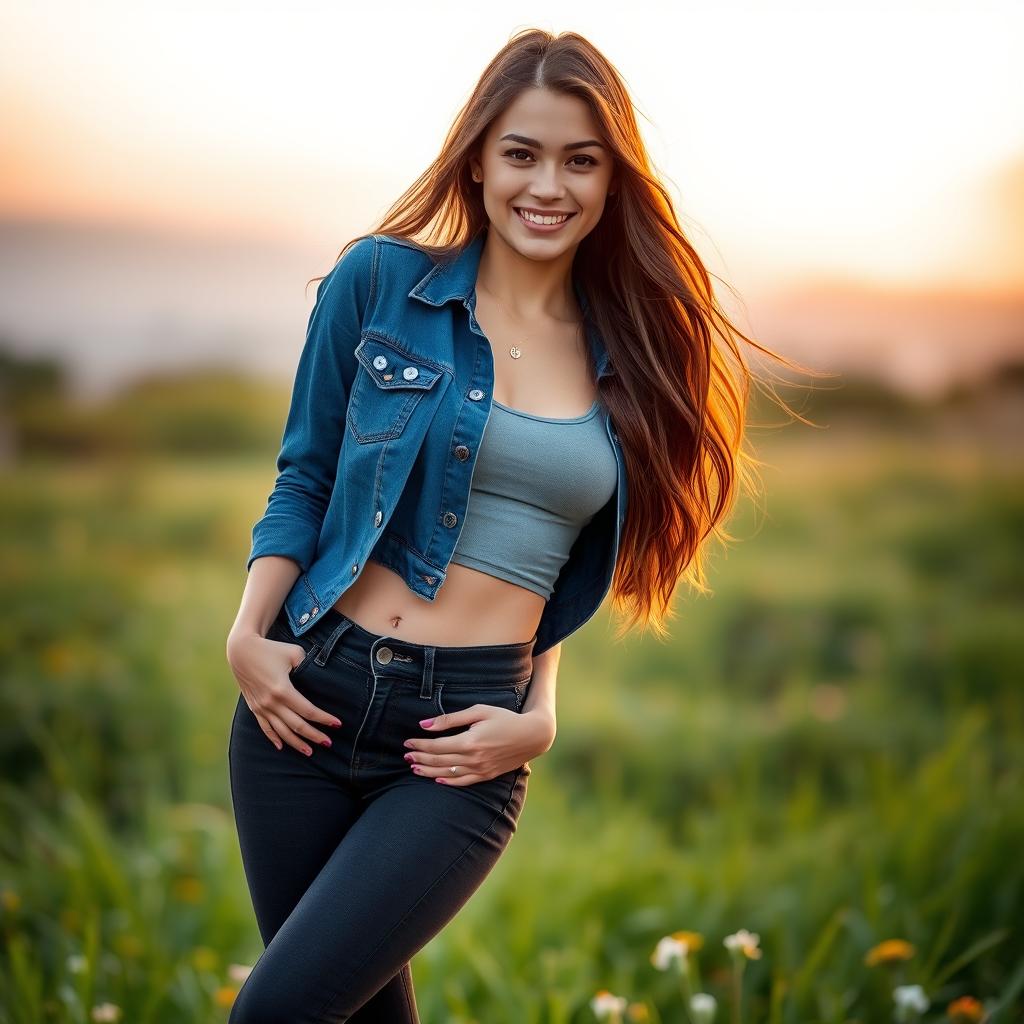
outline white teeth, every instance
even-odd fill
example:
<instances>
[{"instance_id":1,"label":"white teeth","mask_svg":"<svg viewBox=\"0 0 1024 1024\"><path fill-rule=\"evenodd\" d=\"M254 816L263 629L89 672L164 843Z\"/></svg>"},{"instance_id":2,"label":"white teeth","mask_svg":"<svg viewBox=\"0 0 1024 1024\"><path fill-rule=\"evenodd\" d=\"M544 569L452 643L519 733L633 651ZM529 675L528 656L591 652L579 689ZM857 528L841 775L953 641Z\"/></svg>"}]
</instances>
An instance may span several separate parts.
<instances>
[{"instance_id":1,"label":"white teeth","mask_svg":"<svg viewBox=\"0 0 1024 1024\"><path fill-rule=\"evenodd\" d=\"M569 215L553 216L543 217L521 209L517 211L523 218L534 223L543 224L547 225L560 223L568 219Z\"/></svg>"}]
</instances>

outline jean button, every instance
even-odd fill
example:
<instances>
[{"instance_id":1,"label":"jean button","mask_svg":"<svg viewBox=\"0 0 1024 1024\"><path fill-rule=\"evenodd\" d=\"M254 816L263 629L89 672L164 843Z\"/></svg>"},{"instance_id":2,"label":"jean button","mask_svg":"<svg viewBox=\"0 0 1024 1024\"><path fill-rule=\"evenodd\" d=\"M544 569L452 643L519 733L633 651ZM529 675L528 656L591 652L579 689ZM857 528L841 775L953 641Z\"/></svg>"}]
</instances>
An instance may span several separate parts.
<instances>
[{"instance_id":1,"label":"jean button","mask_svg":"<svg viewBox=\"0 0 1024 1024\"><path fill-rule=\"evenodd\" d=\"M385 646L380 648L379 648L376 654L376 660L382 664L389 664L393 657L393 651Z\"/></svg>"}]
</instances>

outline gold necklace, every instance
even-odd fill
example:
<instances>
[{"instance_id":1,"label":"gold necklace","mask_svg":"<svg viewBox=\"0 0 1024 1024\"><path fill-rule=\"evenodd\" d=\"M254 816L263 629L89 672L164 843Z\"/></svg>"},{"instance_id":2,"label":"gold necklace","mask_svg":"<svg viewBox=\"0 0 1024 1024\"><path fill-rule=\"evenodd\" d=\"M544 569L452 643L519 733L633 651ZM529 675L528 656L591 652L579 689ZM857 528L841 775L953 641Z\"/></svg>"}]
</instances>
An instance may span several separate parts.
<instances>
[{"instance_id":1,"label":"gold necklace","mask_svg":"<svg viewBox=\"0 0 1024 1024\"><path fill-rule=\"evenodd\" d=\"M512 359L519 359L522 354L522 350L518 345L514 344L509 348L509 354ZM504 307L488 289L485 286L483 289L491 298L502 312L508 317L509 315L507 311ZM581 326L577 323L577 332ZM522 340L529 341L530 336Z\"/></svg>"},{"instance_id":2,"label":"gold necklace","mask_svg":"<svg viewBox=\"0 0 1024 1024\"><path fill-rule=\"evenodd\" d=\"M514 359L519 359L522 354L522 350L518 345L514 344L509 348L509 355ZM508 314L504 307L487 288L482 289L487 293L506 317L508 317ZM523 340L530 341L529 336Z\"/></svg>"}]
</instances>

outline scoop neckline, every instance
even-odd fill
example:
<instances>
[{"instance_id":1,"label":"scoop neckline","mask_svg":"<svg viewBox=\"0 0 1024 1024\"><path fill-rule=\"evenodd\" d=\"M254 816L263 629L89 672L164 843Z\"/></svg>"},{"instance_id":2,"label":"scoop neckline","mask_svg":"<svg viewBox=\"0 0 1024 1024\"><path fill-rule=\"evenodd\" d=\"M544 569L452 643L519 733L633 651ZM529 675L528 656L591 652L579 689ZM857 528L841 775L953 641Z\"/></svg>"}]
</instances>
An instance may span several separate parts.
<instances>
[{"instance_id":1,"label":"scoop neckline","mask_svg":"<svg viewBox=\"0 0 1024 1024\"><path fill-rule=\"evenodd\" d=\"M589 419L595 414L599 407L599 400L596 399L588 411L576 417L563 418L543 416L530 413L510 407L492 398L492 404L508 412L525 418L552 423L570 423L581 422Z\"/></svg>"}]
</instances>

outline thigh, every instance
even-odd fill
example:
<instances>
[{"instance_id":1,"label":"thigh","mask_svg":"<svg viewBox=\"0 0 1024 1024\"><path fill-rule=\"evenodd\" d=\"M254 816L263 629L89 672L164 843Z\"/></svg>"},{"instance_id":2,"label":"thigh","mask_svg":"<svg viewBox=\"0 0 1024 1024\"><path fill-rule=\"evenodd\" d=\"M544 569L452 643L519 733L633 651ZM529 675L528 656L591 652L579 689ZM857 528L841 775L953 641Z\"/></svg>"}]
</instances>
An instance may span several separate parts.
<instances>
[{"instance_id":1,"label":"thigh","mask_svg":"<svg viewBox=\"0 0 1024 1024\"><path fill-rule=\"evenodd\" d=\"M358 817L361 801L346 791L316 763L318 749L310 759L288 746L279 752L263 732L241 693L232 722L228 753L231 797L244 869L263 944L267 946Z\"/></svg>"},{"instance_id":2,"label":"thigh","mask_svg":"<svg viewBox=\"0 0 1024 1024\"><path fill-rule=\"evenodd\" d=\"M376 796L346 834L257 963L238 994L231 1018L232 1024L287 1020L292 1024L320 1024L347 1021L399 972L404 964L453 918L494 867L513 835L525 801L528 773L521 767L497 786L446 787L418 777L386 788Z\"/></svg>"}]
</instances>

